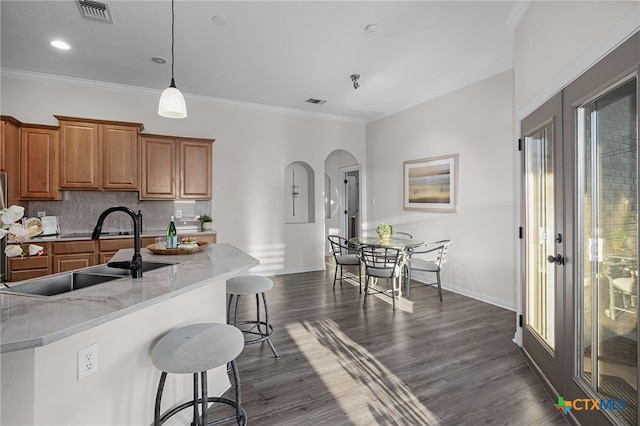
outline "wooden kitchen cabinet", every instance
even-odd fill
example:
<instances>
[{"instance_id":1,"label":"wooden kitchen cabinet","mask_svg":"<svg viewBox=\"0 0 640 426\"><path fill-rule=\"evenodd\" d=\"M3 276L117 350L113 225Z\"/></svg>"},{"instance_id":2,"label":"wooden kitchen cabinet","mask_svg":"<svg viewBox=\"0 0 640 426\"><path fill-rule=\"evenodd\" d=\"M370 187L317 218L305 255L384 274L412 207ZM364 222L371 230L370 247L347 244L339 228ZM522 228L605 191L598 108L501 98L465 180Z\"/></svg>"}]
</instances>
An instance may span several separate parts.
<instances>
[{"instance_id":1,"label":"wooden kitchen cabinet","mask_svg":"<svg viewBox=\"0 0 640 426\"><path fill-rule=\"evenodd\" d=\"M87 267L97 265L96 261L98 257L95 250L96 244L93 239L88 241L71 241L57 242L53 243L53 252L52 261L53 273L58 273Z\"/></svg>"},{"instance_id":2,"label":"wooden kitchen cabinet","mask_svg":"<svg viewBox=\"0 0 640 426\"><path fill-rule=\"evenodd\" d=\"M20 131L21 122L12 117L4 115L0 117L0 172L7 173L7 197L8 205L21 204L19 200L20 196Z\"/></svg>"},{"instance_id":3,"label":"wooden kitchen cabinet","mask_svg":"<svg viewBox=\"0 0 640 426\"><path fill-rule=\"evenodd\" d=\"M20 129L20 198L27 200L60 200L59 183L59 130L57 126L30 124L23 124Z\"/></svg>"},{"instance_id":4,"label":"wooden kitchen cabinet","mask_svg":"<svg viewBox=\"0 0 640 426\"><path fill-rule=\"evenodd\" d=\"M65 189L88 190L117 190L122 191L139 189L138 134L143 128L142 123L133 123L69 117L55 116L59 120L60 126L61 147L60 160L60 188Z\"/></svg>"},{"instance_id":5,"label":"wooden kitchen cabinet","mask_svg":"<svg viewBox=\"0 0 640 426\"><path fill-rule=\"evenodd\" d=\"M169 199L209 200L212 196L212 156L214 140L208 139L186 138L148 134L140 136L141 144L141 154L142 158L140 200Z\"/></svg>"},{"instance_id":6,"label":"wooden kitchen cabinet","mask_svg":"<svg viewBox=\"0 0 640 426\"><path fill-rule=\"evenodd\" d=\"M178 157L179 161L179 187L178 198L183 199L211 199L212 195L212 141L203 140L181 139L178 145L180 152Z\"/></svg>"},{"instance_id":7,"label":"wooden kitchen cabinet","mask_svg":"<svg viewBox=\"0 0 640 426\"><path fill-rule=\"evenodd\" d=\"M29 257L18 257L8 258L8 281L12 282L49 275L52 273L50 252L51 250L51 243L44 243L38 242L37 245L43 247L44 251L42 255Z\"/></svg>"},{"instance_id":8,"label":"wooden kitchen cabinet","mask_svg":"<svg viewBox=\"0 0 640 426\"><path fill-rule=\"evenodd\" d=\"M141 179L140 200L157 199L176 199L176 158L177 152L174 139L150 135L145 135L140 137L141 143Z\"/></svg>"}]
</instances>

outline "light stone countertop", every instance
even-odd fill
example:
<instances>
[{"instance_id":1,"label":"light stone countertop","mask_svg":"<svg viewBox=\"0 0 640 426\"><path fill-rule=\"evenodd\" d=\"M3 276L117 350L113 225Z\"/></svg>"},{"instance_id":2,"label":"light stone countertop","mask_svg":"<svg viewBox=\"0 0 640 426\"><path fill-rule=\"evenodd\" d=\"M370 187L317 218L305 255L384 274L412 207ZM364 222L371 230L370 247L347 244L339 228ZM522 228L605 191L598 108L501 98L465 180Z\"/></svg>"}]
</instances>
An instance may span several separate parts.
<instances>
[{"instance_id":1,"label":"light stone countertop","mask_svg":"<svg viewBox=\"0 0 640 426\"><path fill-rule=\"evenodd\" d=\"M3 353L42 346L140 310L217 281L225 280L259 264L259 261L230 244L209 244L205 250L197 253L177 255L156 255L145 248L140 249L144 261L172 263L177 265L145 272L142 278L136 279L125 277L90 287L46 298L11 294L0 292L0 352ZM132 260L133 249L124 249L117 252L112 261Z\"/></svg>"}]
</instances>

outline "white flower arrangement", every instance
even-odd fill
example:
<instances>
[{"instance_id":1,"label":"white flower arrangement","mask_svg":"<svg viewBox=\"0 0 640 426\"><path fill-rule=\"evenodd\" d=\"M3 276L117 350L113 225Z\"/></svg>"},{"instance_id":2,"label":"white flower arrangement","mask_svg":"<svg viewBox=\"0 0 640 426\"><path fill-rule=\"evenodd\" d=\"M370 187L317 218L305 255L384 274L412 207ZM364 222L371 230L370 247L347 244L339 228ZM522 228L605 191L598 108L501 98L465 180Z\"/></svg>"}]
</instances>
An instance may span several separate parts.
<instances>
[{"instance_id":1,"label":"white flower arrangement","mask_svg":"<svg viewBox=\"0 0 640 426\"><path fill-rule=\"evenodd\" d=\"M44 248L34 244L29 244L26 251L24 247L24 242L36 235L40 230L37 226L33 226L26 228L18 222L24 215L24 207L13 205L8 208L0 210L0 219L1 224L0 231L0 239L6 237L14 241L6 245L5 251L6 257L28 256L34 256L43 254Z\"/></svg>"}]
</instances>

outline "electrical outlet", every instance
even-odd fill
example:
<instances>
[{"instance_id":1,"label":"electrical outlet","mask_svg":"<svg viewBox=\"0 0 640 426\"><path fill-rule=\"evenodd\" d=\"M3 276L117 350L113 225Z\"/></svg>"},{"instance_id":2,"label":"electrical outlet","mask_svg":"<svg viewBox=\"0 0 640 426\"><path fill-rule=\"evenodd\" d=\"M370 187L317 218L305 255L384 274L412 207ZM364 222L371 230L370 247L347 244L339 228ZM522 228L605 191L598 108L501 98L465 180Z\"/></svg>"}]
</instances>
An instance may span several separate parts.
<instances>
[{"instance_id":1,"label":"electrical outlet","mask_svg":"<svg viewBox=\"0 0 640 426\"><path fill-rule=\"evenodd\" d=\"M78 381L83 379L88 376L98 371L98 351L97 342L91 345L79 350L77 353L78 365Z\"/></svg>"},{"instance_id":2,"label":"electrical outlet","mask_svg":"<svg viewBox=\"0 0 640 426\"><path fill-rule=\"evenodd\" d=\"M182 218L182 212L181 210L177 210L175 213L175 218Z\"/></svg>"},{"instance_id":3,"label":"electrical outlet","mask_svg":"<svg viewBox=\"0 0 640 426\"><path fill-rule=\"evenodd\" d=\"M46 216L46 211L38 211L37 213L37 217L41 217L39 218Z\"/></svg>"}]
</instances>

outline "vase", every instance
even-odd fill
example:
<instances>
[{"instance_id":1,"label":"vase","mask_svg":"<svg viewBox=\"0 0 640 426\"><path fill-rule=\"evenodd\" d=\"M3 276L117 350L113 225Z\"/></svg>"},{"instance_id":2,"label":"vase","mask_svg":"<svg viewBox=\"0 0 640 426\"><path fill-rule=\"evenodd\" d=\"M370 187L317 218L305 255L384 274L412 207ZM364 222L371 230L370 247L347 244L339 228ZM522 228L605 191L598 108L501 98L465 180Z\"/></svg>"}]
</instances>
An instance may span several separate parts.
<instances>
[{"instance_id":1,"label":"vase","mask_svg":"<svg viewBox=\"0 0 640 426\"><path fill-rule=\"evenodd\" d=\"M212 222L202 222L202 230L211 230L212 228Z\"/></svg>"},{"instance_id":2,"label":"vase","mask_svg":"<svg viewBox=\"0 0 640 426\"><path fill-rule=\"evenodd\" d=\"M383 233L385 234L379 234L381 244L388 244L390 241L391 234L387 233Z\"/></svg>"}]
</instances>

